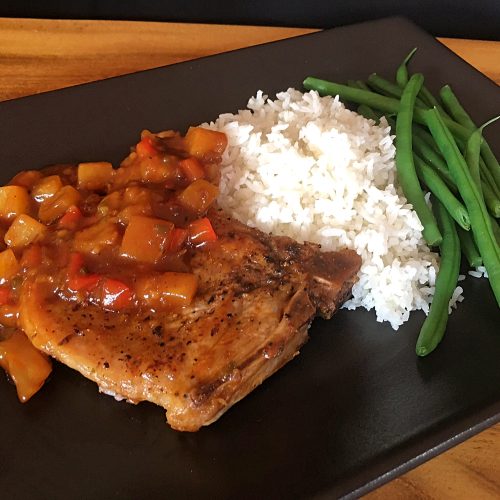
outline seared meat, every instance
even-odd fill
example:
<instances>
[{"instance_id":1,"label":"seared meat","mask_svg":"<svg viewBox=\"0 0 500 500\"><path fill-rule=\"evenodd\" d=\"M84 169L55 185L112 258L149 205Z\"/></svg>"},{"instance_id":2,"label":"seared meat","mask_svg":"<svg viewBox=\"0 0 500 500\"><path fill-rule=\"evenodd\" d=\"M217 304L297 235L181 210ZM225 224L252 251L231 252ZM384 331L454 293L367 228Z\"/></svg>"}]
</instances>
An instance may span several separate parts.
<instances>
[{"instance_id":1,"label":"seared meat","mask_svg":"<svg viewBox=\"0 0 500 500\"><path fill-rule=\"evenodd\" d=\"M298 353L307 338L307 330L317 312L328 319L348 297L360 266L360 258L354 251L320 253L317 245L297 243L286 237L272 237L236 222L216 208L208 214L219 240L196 252L191 261L192 271L199 279L197 296L190 306L178 311L142 312L138 310L127 310L116 313L91 304L85 305L64 300L52 291L58 278L48 271L25 281L20 299L20 324L35 346L95 381L103 392L137 403L146 399L167 409L167 420L174 429L192 432L212 422Z\"/></svg>"}]
</instances>

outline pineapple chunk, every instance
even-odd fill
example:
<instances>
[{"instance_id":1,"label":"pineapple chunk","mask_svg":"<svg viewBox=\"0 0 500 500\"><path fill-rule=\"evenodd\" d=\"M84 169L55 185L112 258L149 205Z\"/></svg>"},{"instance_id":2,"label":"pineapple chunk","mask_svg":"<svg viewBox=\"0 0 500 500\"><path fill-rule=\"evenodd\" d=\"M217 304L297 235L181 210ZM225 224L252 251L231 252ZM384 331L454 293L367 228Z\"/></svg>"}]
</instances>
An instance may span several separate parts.
<instances>
[{"instance_id":1,"label":"pineapple chunk","mask_svg":"<svg viewBox=\"0 0 500 500\"><path fill-rule=\"evenodd\" d=\"M123 191L113 191L113 192L104 197L100 202L97 208L98 213L102 216L111 215L115 214L119 210L120 210L123 204L122 200L123 196Z\"/></svg>"},{"instance_id":2,"label":"pineapple chunk","mask_svg":"<svg viewBox=\"0 0 500 500\"><path fill-rule=\"evenodd\" d=\"M12 335L0 343L0 365L8 372L16 387L19 400L24 403L30 399L41 387L51 371L51 363L48 357L33 346L24 333L17 329L12 332Z\"/></svg>"},{"instance_id":3,"label":"pineapple chunk","mask_svg":"<svg viewBox=\"0 0 500 500\"><path fill-rule=\"evenodd\" d=\"M23 214L16 217L5 235L4 240L9 247L25 247L34 242L42 238L45 234L47 229L45 225L25 214Z\"/></svg>"},{"instance_id":4,"label":"pineapple chunk","mask_svg":"<svg viewBox=\"0 0 500 500\"><path fill-rule=\"evenodd\" d=\"M121 255L127 257L144 262L155 263L160 259L168 244L174 225L170 222L162 219L154 218L138 215L132 215L124 234L120 250Z\"/></svg>"},{"instance_id":5,"label":"pineapple chunk","mask_svg":"<svg viewBox=\"0 0 500 500\"><path fill-rule=\"evenodd\" d=\"M198 285L198 279L193 273L165 272L164 274L139 279L136 284L136 293L138 298L149 307L156 308L167 307L165 308L186 306L191 303L196 293Z\"/></svg>"},{"instance_id":6,"label":"pineapple chunk","mask_svg":"<svg viewBox=\"0 0 500 500\"><path fill-rule=\"evenodd\" d=\"M10 248L0 253L0 285L11 279L19 272L20 268L19 262Z\"/></svg>"},{"instance_id":7,"label":"pineapple chunk","mask_svg":"<svg viewBox=\"0 0 500 500\"><path fill-rule=\"evenodd\" d=\"M117 225L116 223L103 219L95 224L79 231L75 235L73 245L75 251L86 253L99 254L106 246L118 244L120 236Z\"/></svg>"},{"instance_id":8,"label":"pineapple chunk","mask_svg":"<svg viewBox=\"0 0 500 500\"><path fill-rule=\"evenodd\" d=\"M9 185L7 186L0 187L0 219L10 222L18 215L29 213L31 206L31 200L26 187Z\"/></svg>"},{"instance_id":9,"label":"pineapple chunk","mask_svg":"<svg viewBox=\"0 0 500 500\"><path fill-rule=\"evenodd\" d=\"M38 202L42 202L47 199L55 195L63 186L60 176L56 175L52 175L43 178L38 182L34 185L31 193L32 197Z\"/></svg>"},{"instance_id":10,"label":"pineapple chunk","mask_svg":"<svg viewBox=\"0 0 500 500\"><path fill-rule=\"evenodd\" d=\"M190 127L185 137L186 150L194 157L201 158L208 154L216 154L221 155L227 147L227 136L223 133L198 127Z\"/></svg>"},{"instance_id":11,"label":"pineapple chunk","mask_svg":"<svg viewBox=\"0 0 500 500\"><path fill-rule=\"evenodd\" d=\"M218 187L203 179L198 179L185 188L178 196L178 200L181 205L201 215L205 212L216 199L219 193Z\"/></svg>"},{"instance_id":12,"label":"pineapple chunk","mask_svg":"<svg viewBox=\"0 0 500 500\"><path fill-rule=\"evenodd\" d=\"M74 188L72 186L66 185L59 190L55 195L50 198L44 200L41 204L39 209L38 218L44 223L48 224L53 222L57 219L65 214L69 207L74 206L72 205L78 206L81 199L80 193Z\"/></svg>"},{"instance_id":13,"label":"pineapple chunk","mask_svg":"<svg viewBox=\"0 0 500 500\"><path fill-rule=\"evenodd\" d=\"M78 164L78 187L82 189L92 190L105 189L110 182L114 173L112 164L108 162L88 162Z\"/></svg>"},{"instance_id":14,"label":"pineapple chunk","mask_svg":"<svg viewBox=\"0 0 500 500\"><path fill-rule=\"evenodd\" d=\"M152 216L153 212L151 206L146 204L145 205L135 204L127 206L120 211L117 215L118 220L121 224L128 225L132 217L137 215L146 216Z\"/></svg>"}]
</instances>

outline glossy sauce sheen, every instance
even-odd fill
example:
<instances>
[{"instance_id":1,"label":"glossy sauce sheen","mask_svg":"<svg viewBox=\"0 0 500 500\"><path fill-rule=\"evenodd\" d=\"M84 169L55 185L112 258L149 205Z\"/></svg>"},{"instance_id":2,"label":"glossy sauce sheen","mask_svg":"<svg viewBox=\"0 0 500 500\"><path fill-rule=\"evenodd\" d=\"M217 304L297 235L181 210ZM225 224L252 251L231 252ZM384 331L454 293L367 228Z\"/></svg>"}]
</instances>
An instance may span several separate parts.
<instances>
[{"instance_id":1,"label":"glossy sauce sheen","mask_svg":"<svg viewBox=\"0 0 500 500\"><path fill-rule=\"evenodd\" d=\"M177 430L194 431L211 423L294 356L307 339L308 328L316 313L329 318L350 294L361 260L354 251L321 252L318 245L300 244L286 237L273 237L235 221L216 206L219 159L225 147L226 135L192 127L184 138L170 131L154 135L144 131L140 142L116 170L106 162L57 167L19 174L7 188L0 188L0 215L5 219L5 242L9 247L0 254L0 274L3 278L4 298L17 307L16 322L34 346L98 383L101 391L133 403L147 400L165 407L169 424Z\"/></svg>"},{"instance_id":2,"label":"glossy sauce sheen","mask_svg":"<svg viewBox=\"0 0 500 500\"><path fill-rule=\"evenodd\" d=\"M0 342L0 362L17 386L20 400L25 401L39 389L50 371L50 365L45 356L35 349L19 330L12 332L7 329L17 328L19 299L26 282L42 286L48 294L76 308L93 305L111 312L139 310L147 313L162 310L174 311L189 304L197 292L198 280L191 272L190 262L193 254L217 238L205 214L217 197L218 164L226 143L223 134L192 128L185 138L176 133L169 131L154 135L144 130L140 141L118 169L105 162L52 166L39 171L26 171L16 175L8 185L0 189L0 226L3 250L0 255L0 328L4 329ZM31 371L21 368L22 364L23 359L32 366Z\"/></svg>"},{"instance_id":3,"label":"glossy sauce sheen","mask_svg":"<svg viewBox=\"0 0 500 500\"><path fill-rule=\"evenodd\" d=\"M0 365L10 376L16 387L19 400L24 403L30 399L41 387L52 370L49 358L34 347L23 332L17 329L11 330L1 332L3 338L0 342Z\"/></svg>"}]
</instances>

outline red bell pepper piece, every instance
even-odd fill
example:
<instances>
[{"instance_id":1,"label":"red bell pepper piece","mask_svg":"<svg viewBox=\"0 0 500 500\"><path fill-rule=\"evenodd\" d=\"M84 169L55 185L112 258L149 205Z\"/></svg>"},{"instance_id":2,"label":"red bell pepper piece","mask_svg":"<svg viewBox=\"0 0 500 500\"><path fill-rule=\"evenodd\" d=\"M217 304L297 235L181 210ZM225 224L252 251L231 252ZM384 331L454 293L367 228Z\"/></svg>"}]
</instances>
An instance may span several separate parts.
<instances>
[{"instance_id":1,"label":"red bell pepper piece","mask_svg":"<svg viewBox=\"0 0 500 500\"><path fill-rule=\"evenodd\" d=\"M213 228L209 219L205 217L205 218L198 219L189 224L188 229L189 240L195 247L199 247L209 242L217 241L217 236Z\"/></svg>"},{"instance_id":2,"label":"red bell pepper piece","mask_svg":"<svg viewBox=\"0 0 500 500\"><path fill-rule=\"evenodd\" d=\"M188 237L188 231L185 229L175 227L171 232L169 241L168 243L167 252L174 253L180 251L183 245L186 241Z\"/></svg>"},{"instance_id":3,"label":"red bell pepper piece","mask_svg":"<svg viewBox=\"0 0 500 500\"><path fill-rule=\"evenodd\" d=\"M154 146L152 138L146 135L136 146L136 153L141 157L150 157L154 156L159 153Z\"/></svg>"},{"instance_id":4,"label":"red bell pepper piece","mask_svg":"<svg viewBox=\"0 0 500 500\"><path fill-rule=\"evenodd\" d=\"M73 205L68 208L66 212L59 221L59 226L63 228L72 230L76 228L83 217L83 216L80 210L77 206Z\"/></svg>"},{"instance_id":5,"label":"red bell pepper piece","mask_svg":"<svg viewBox=\"0 0 500 500\"><path fill-rule=\"evenodd\" d=\"M68 286L72 291L89 290L96 287L101 279L101 276L97 274L89 274L85 273L84 264L84 258L82 254L74 251L70 256L68 267Z\"/></svg>"},{"instance_id":6,"label":"red bell pepper piece","mask_svg":"<svg viewBox=\"0 0 500 500\"><path fill-rule=\"evenodd\" d=\"M117 279L105 278L102 287L103 294L102 295L102 303L104 307L108 307L114 309L121 309L127 307L131 302L133 295L131 290L127 285Z\"/></svg>"},{"instance_id":7,"label":"red bell pepper piece","mask_svg":"<svg viewBox=\"0 0 500 500\"><path fill-rule=\"evenodd\" d=\"M101 276L97 274L82 274L82 275L70 277L68 281L68 287L73 291L90 290L96 287L101 279Z\"/></svg>"},{"instance_id":8,"label":"red bell pepper piece","mask_svg":"<svg viewBox=\"0 0 500 500\"><path fill-rule=\"evenodd\" d=\"M68 277L72 277L82 273L84 264L84 258L82 254L77 252L70 253L68 268Z\"/></svg>"}]
</instances>

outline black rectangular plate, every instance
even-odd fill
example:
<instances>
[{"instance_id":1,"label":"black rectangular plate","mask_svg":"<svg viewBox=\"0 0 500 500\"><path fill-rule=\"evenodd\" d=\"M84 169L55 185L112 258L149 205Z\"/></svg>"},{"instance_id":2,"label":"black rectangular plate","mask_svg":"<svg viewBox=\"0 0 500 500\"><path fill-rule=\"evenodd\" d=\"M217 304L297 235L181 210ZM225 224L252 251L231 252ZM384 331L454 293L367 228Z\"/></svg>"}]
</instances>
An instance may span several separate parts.
<instances>
[{"instance_id":1,"label":"black rectangular plate","mask_svg":"<svg viewBox=\"0 0 500 500\"><path fill-rule=\"evenodd\" d=\"M331 321L314 321L310 340L297 357L213 425L194 434L177 433L166 426L163 410L150 404L130 405L99 394L95 385L62 365L57 365L49 383L26 406L18 403L12 386L0 379L1 490L3 498L318 498L361 494L499 420L500 408L500 313L486 281L469 278L464 283L466 299L451 317L447 335L435 353L426 359L417 359L413 348L423 316L417 312L397 334L366 311L340 311ZM414 25L399 17L314 34L0 104L0 149L1 181L6 182L17 170L41 167L48 163L122 159L143 129L180 129L244 107L248 98L260 88L271 96L288 87L300 88L303 78L309 75L340 81L365 77L374 71L391 78L399 62L414 47L419 47L411 69L423 71L432 90L449 82L479 124L500 111L499 88ZM486 133L497 155L500 150L498 124Z\"/></svg>"}]
</instances>

